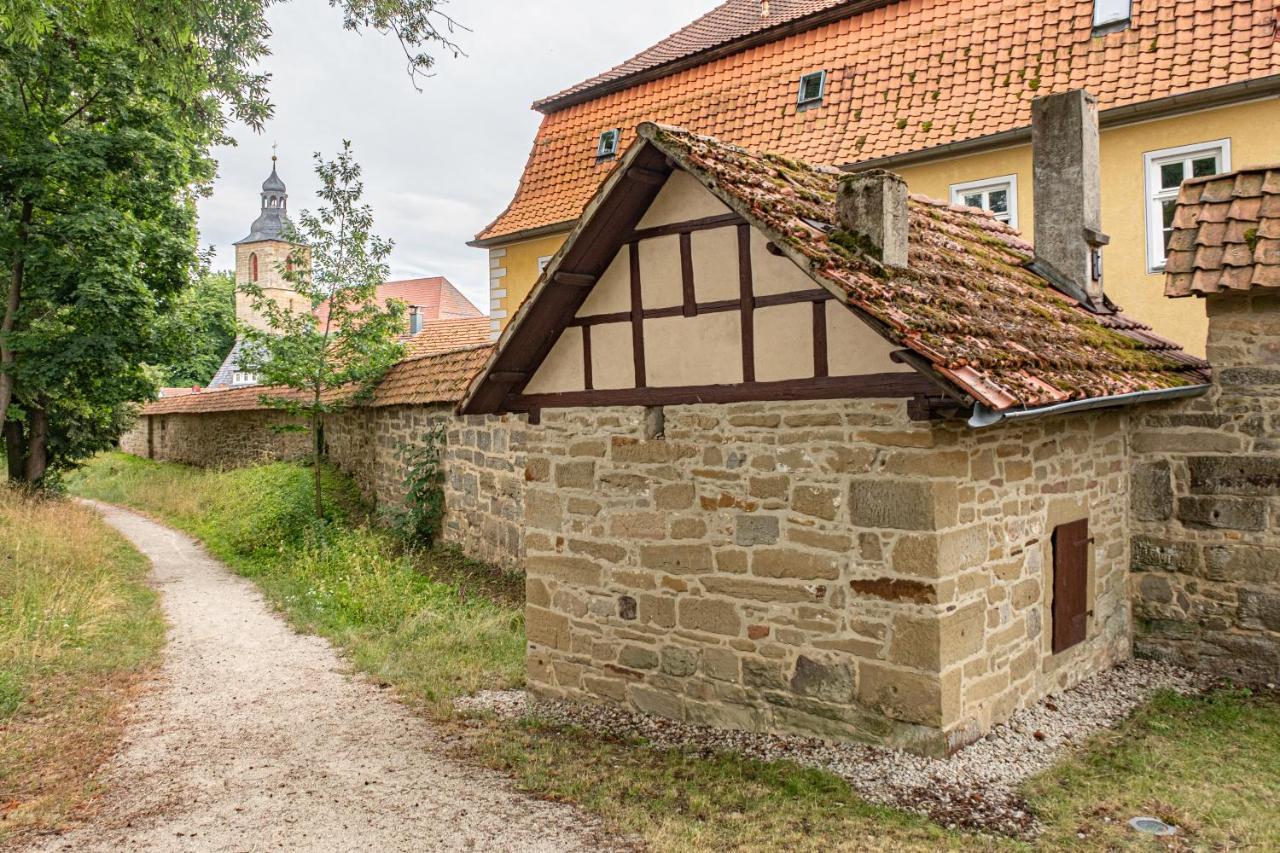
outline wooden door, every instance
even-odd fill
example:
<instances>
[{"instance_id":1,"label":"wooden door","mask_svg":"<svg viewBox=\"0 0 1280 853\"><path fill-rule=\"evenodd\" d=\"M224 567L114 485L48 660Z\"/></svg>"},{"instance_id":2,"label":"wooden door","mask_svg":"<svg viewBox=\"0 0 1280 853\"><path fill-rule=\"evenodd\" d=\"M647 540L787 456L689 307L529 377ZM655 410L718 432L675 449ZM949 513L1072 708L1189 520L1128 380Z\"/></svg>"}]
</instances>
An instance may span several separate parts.
<instances>
[{"instance_id":1,"label":"wooden door","mask_svg":"<svg viewBox=\"0 0 1280 853\"><path fill-rule=\"evenodd\" d=\"M1088 607L1088 558L1090 537L1087 519L1056 527L1053 536L1053 554L1054 564L1052 617L1053 621L1053 653L1060 653L1084 641L1087 635Z\"/></svg>"}]
</instances>

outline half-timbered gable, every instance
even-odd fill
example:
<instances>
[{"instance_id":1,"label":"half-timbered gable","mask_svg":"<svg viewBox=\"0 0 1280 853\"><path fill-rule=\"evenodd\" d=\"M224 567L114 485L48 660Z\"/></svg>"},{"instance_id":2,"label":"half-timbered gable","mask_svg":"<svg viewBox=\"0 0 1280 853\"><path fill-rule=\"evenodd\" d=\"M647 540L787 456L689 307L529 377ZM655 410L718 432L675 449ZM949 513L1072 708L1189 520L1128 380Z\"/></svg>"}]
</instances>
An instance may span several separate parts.
<instances>
[{"instance_id":1,"label":"half-timbered gable","mask_svg":"<svg viewBox=\"0 0 1280 853\"><path fill-rule=\"evenodd\" d=\"M555 405L557 395L570 394L580 403L583 393L651 389L654 401L713 397L731 394L725 386L751 384L762 398L808 388L814 394L839 393L840 383L814 384L814 380L857 378L846 386L854 397L875 386L891 394L897 384L903 391L924 390L909 366L892 361L892 346L840 305L827 309L834 297L787 258L768 251L768 239L729 208L686 171L674 171L576 311L522 392L522 405Z\"/></svg>"}]
</instances>

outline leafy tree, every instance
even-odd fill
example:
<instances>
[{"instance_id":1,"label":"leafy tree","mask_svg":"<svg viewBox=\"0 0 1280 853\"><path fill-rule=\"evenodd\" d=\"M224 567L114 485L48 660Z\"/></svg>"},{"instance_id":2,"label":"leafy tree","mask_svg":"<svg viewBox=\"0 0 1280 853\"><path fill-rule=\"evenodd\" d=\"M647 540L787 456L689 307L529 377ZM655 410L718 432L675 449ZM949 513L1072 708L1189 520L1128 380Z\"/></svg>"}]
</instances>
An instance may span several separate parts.
<instances>
[{"instance_id":1,"label":"leafy tree","mask_svg":"<svg viewBox=\"0 0 1280 853\"><path fill-rule=\"evenodd\" d=\"M268 53L267 0L0 0L0 255L6 268L0 302L0 416L10 477L37 485L49 472L114 441L129 403L152 395L153 383L143 365L173 361L175 340L157 321L180 302L179 293L198 279L201 266L196 247L195 202L214 178L213 145L230 142L228 127L233 118L259 130L271 114L266 75L257 66ZM412 80L430 71L432 47L456 51L450 39L453 23L436 9L441 0L329 0L343 11L347 29L391 33L403 44Z\"/></svg>"},{"instance_id":2,"label":"leafy tree","mask_svg":"<svg viewBox=\"0 0 1280 853\"><path fill-rule=\"evenodd\" d=\"M172 353L168 361L157 368L156 378L162 385L175 387L208 385L235 342L236 332L234 272L206 272L195 284L179 293L172 303L161 310L156 332L161 348Z\"/></svg>"},{"instance_id":3,"label":"leafy tree","mask_svg":"<svg viewBox=\"0 0 1280 853\"><path fill-rule=\"evenodd\" d=\"M371 208L362 202L361 170L352 153L347 141L333 162L316 155L316 172L322 187L317 193L324 204L317 213L301 212L299 228L286 230L285 238L296 246L279 272L302 299L298 309L274 301L255 282L240 285L268 327L265 331L246 326L243 368L257 373L262 384L273 389L261 398L266 405L306 419L313 438L316 517L323 518L321 460L323 452L321 426L324 415L337 412L369 392L403 353L397 339L403 331L403 304L396 301L384 306L375 299L378 286L390 276L386 261L393 244L372 234L373 216Z\"/></svg>"}]
</instances>

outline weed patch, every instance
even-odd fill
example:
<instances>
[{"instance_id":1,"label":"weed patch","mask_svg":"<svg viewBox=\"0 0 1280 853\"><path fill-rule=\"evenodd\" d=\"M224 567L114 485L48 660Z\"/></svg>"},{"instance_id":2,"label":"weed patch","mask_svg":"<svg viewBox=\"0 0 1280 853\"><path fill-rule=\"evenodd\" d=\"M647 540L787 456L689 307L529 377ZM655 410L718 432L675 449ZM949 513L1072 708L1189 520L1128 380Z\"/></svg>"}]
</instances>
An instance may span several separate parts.
<instances>
[{"instance_id":1,"label":"weed patch","mask_svg":"<svg viewBox=\"0 0 1280 853\"><path fill-rule=\"evenodd\" d=\"M61 500L35 499L0 487L0 839L59 827L95 792L94 772L115 750L124 721L123 710L139 677L157 661L164 629L154 592L145 584L148 565L143 557L89 510Z\"/></svg>"}]
</instances>

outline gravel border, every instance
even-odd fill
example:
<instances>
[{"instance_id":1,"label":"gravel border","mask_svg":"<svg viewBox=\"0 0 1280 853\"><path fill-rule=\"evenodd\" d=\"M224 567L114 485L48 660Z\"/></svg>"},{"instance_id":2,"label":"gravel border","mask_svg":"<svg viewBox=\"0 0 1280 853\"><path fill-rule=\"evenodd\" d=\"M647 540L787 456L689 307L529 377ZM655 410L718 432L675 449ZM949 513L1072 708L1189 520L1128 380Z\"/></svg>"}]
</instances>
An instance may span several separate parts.
<instances>
[{"instance_id":1,"label":"gravel border","mask_svg":"<svg viewBox=\"0 0 1280 853\"><path fill-rule=\"evenodd\" d=\"M1067 691L1051 696L1020 712L980 740L945 759L934 759L876 746L830 742L815 738L733 731L686 724L606 706L537 699L522 691L486 691L455 701L460 712L491 713L507 720L528 716L558 724L573 725L616 736L637 736L655 747L690 748L704 752L731 751L766 761L787 760L839 774L866 801L920 813L947 827L973 829L1029 839L1038 835L1039 827L1017 791L1023 781L1053 765L1071 749L1097 731L1119 723L1158 690L1171 689L1184 694L1202 693L1212 682L1208 677L1157 661L1135 660L1112 668Z\"/></svg>"}]
</instances>

